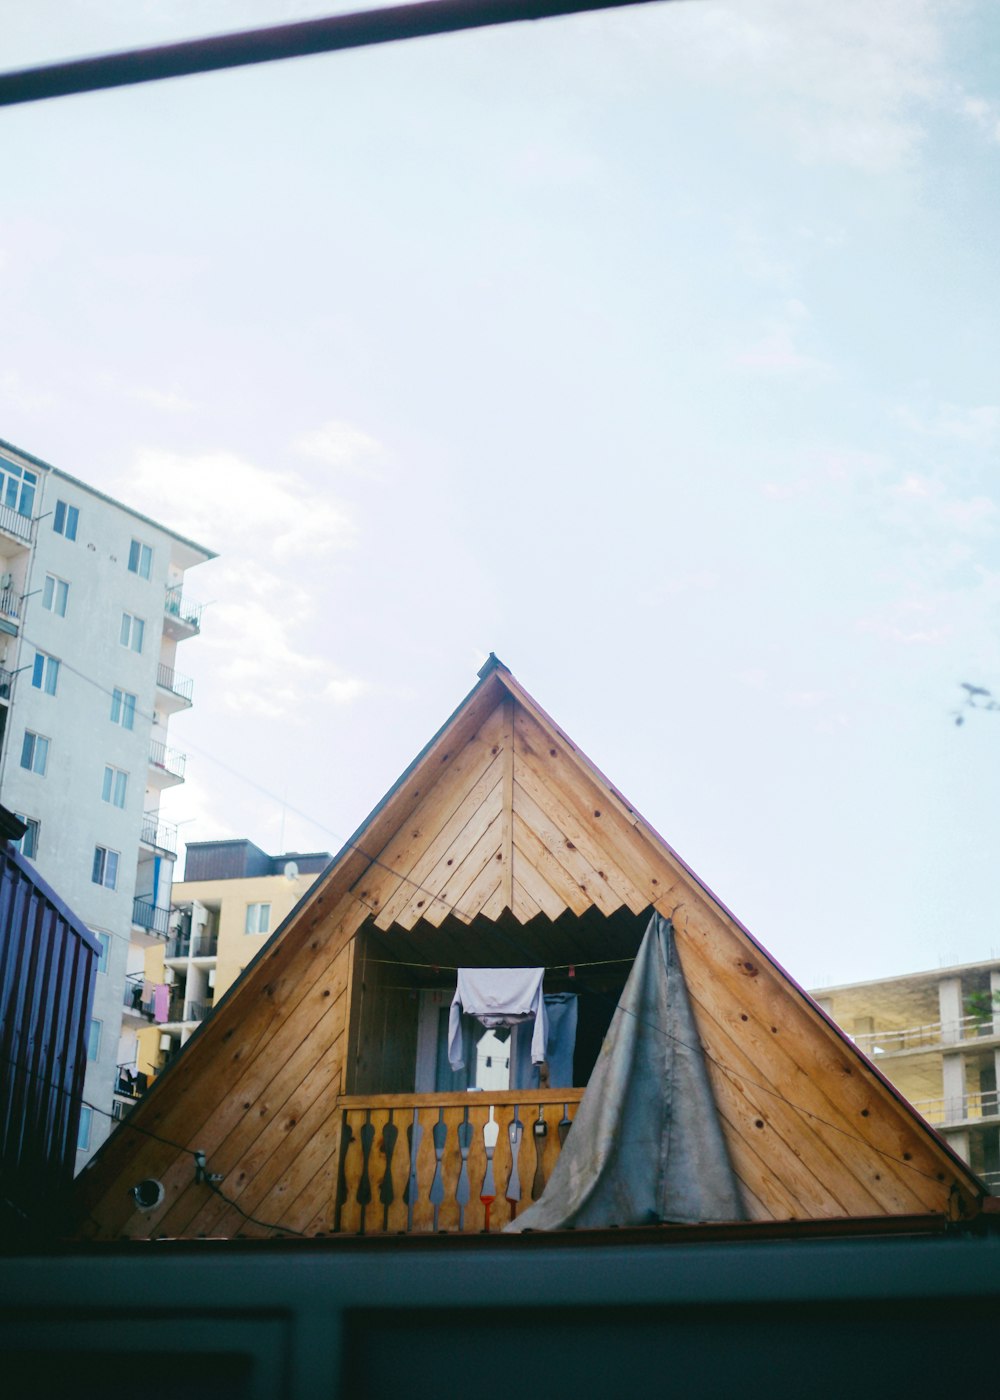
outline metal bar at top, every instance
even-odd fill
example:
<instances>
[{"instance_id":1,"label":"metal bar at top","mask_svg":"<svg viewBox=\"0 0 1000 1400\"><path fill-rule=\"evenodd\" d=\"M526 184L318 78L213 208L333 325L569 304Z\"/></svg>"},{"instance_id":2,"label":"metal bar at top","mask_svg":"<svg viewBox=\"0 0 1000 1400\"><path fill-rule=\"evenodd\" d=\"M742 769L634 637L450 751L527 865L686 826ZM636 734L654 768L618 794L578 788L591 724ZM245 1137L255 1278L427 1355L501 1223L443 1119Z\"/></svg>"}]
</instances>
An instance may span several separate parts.
<instances>
[{"instance_id":1,"label":"metal bar at top","mask_svg":"<svg viewBox=\"0 0 1000 1400\"><path fill-rule=\"evenodd\" d=\"M647 3L652 0L423 0L415 3L308 20L69 61L0 74L0 107L62 96L304 56L471 29Z\"/></svg>"}]
</instances>

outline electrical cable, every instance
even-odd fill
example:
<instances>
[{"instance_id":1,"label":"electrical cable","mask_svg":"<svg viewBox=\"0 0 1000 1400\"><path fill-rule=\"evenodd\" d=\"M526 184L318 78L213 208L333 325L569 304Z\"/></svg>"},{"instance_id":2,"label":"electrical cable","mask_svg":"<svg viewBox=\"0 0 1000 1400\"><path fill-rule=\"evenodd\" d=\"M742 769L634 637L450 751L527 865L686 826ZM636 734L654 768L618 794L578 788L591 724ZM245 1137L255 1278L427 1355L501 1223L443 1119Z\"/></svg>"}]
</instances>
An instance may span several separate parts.
<instances>
[{"instance_id":1,"label":"electrical cable","mask_svg":"<svg viewBox=\"0 0 1000 1400\"><path fill-rule=\"evenodd\" d=\"M302 1238L306 1237L303 1233L290 1227L260 1220L246 1212L238 1202L225 1194L206 1170L207 1164L201 1151L167 1138L133 1122L130 1114L121 1118L81 1097L81 1106L111 1120L119 1128L127 1128L178 1152L191 1155L195 1162L196 1182L206 1186L248 1221L262 1228ZM73 1091L47 1078L41 1073L6 1055L0 1055L0 1059L10 1066L41 1082L46 1087L71 1099L76 1097Z\"/></svg>"}]
</instances>

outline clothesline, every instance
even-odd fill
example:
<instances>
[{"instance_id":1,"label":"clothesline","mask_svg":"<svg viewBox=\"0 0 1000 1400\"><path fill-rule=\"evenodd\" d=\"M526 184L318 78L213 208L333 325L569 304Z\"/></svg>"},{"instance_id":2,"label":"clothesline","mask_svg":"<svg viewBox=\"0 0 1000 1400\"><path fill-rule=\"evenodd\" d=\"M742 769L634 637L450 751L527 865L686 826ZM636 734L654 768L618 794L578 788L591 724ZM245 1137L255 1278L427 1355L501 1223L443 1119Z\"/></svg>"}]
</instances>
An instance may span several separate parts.
<instances>
[{"instance_id":1,"label":"clothesline","mask_svg":"<svg viewBox=\"0 0 1000 1400\"><path fill-rule=\"evenodd\" d=\"M422 968L434 971L458 971L458 966L435 962L415 962L384 958L375 958L366 955L365 961L369 962L402 967ZM594 967L633 962L634 957L622 957L610 959L583 962L577 961L545 966L545 972Z\"/></svg>"}]
</instances>

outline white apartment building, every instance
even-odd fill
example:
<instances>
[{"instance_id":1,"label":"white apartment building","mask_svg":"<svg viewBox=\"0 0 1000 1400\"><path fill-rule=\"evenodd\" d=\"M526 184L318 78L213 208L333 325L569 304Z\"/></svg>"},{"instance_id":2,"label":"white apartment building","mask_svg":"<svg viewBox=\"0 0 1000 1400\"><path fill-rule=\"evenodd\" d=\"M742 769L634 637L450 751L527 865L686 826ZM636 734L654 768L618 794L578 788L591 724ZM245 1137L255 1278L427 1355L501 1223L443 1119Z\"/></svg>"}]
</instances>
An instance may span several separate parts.
<instances>
[{"instance_id":1,"label":"white apartment building","mask_svg":"<svg viewBox=\"0 0 1000 1400\"><path fill-rule=\"evenodd\" d=\"M998 1195L1000 1190L1000 959L983 962L816 990L810 994L872 1060L883 1073Z\"/></svg>"},{"instance_id":2,"label":"white apartment building","mask_svg":"<svg viewBox=\"0 0 1000 1400\"><path fill-rule=\"evenodd\" d=\"M109 1133L121 1067L135 1064L138 1028L148 1024L131 993L128 977L142 974L145 948L167 938L176 833L158 818L162 791L184 780L185 757L167 745L170 717L191 705L193 686L174 669L177 644L199 634L201 609L184 594L185 570L216 556L209 551L11 444L0 440L0 801L29 822L21 848L70 907L96 934L104 949L95 989L84 1098L100 1111L83 1110L77 1161L79 1169Z\"/></svg>"}]
</instances>

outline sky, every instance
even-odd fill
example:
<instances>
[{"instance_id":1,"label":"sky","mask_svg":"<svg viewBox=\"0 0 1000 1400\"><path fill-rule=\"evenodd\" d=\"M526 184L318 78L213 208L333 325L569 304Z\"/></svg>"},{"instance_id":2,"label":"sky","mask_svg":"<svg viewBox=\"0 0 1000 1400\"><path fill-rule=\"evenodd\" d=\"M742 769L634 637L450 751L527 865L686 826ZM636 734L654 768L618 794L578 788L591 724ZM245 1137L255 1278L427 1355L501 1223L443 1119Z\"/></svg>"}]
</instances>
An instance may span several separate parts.
<instances>
[{"instance_id":1,"label":"sky","mask_svg":"<svg viewBox=\"0 0 1000 1400\"><path fill-rule=\"evenodd\" d=\"M176 667L195 680L195 708L171 721L170 745L188 753L188 781L163 803L187 840L246 835L266 849L337 850L472 686L491 649L799 982L815 987L1000 956L1000 713L953 718L963 680L1000 690L1000 282L1000 47L994 6L982 0L689 0L387 46L30 105L0 112L0 435L219 552L188 576L187 594L207 603L201 636L180 648ZM259 0L5 0L0 18L3 69L334 12L335 6Z\"/></svg>"}]
</instances>

